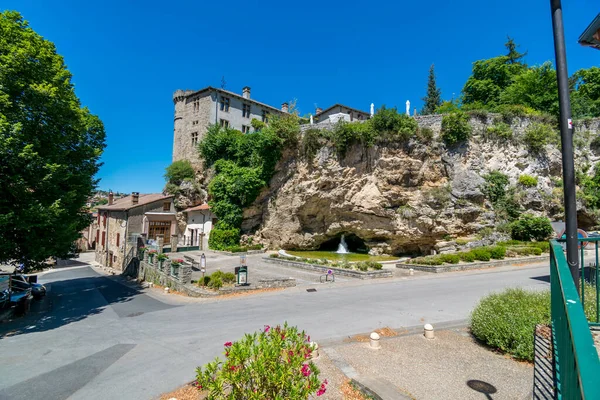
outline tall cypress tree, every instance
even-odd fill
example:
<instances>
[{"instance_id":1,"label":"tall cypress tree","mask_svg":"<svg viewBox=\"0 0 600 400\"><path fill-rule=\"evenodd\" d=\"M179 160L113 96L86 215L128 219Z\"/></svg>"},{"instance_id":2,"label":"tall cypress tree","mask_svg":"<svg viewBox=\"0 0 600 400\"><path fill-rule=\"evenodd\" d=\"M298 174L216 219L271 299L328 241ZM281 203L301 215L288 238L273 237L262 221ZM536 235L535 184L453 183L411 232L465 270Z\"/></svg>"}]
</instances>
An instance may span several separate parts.
<instances>
[{"instance_id":1,"label":"tall cypress tree","mask_svg":"<svg viewBox=\"0 0 600 400\"><path fill-rule=\"evenodd\" d=\"M504 44L508 52L506 56L508 57L507 64L520 64L525 65L522 59L527 55L527 52L523 53L518 52L516 49L519 47L510 36L507 36L507 42Z\"/></svg>"},{"instance_id":2,"label":"tall cypress tree","mask_svg":"<svg viewBox=\"0 0 600 400\"><path fill-rule=\"evenodd\" d=\"M441 94L441 90L437 87L435 78L434 65L433 63L430 68L429 73L426 98L425 96L422 100L424 101L424 105L421 111L421 115L426 115L433 114L437 108L442 104Z\"/></svg>"}]
</instances>

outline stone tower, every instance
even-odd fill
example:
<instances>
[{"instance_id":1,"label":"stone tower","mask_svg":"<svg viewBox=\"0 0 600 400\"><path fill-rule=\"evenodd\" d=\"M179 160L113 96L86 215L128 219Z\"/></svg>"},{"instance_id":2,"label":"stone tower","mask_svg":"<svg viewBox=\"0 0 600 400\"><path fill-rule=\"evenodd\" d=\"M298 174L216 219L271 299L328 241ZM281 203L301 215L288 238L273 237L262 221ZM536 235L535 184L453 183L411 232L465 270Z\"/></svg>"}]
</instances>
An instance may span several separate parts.
<instances>
[{"instance_id":1,"label":"stone tower","mask_svg":"<svg viewBox=\"0 0 600 400\"><path fill-rule=\"evenodd\" d=\"M183 136L185 131L184 126L184 116L186 97L186 93L182 90L176 90L173 95L174 108L174 128L173 157L172 162L182 158L179 154L180 145L184 140Z\"/></svg>"}]
</instances>

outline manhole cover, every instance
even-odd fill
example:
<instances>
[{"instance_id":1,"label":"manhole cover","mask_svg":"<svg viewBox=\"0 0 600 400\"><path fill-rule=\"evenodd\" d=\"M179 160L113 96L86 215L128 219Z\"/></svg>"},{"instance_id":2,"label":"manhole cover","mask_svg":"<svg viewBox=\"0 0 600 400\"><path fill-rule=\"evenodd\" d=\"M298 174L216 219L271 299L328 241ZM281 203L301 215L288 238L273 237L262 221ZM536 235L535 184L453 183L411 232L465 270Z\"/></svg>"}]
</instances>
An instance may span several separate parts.
<instances>
[{"instance_id":1,"label":"manhole cover","mask_svg":"<svg viewBox=\"0 0 600 400\"><path fill-rule=\"evenodd\" d=\"M143 312L134 312L136 313L132 313L126 316L127 317L135 317L139 316L143 314Z\"/></svg>"},{"instance_id":2,"label":"manhole cover","mask_svg":"<svg viewBox=\"0 0 600 400\"><path fill-rule=\"evenodd\" d=\"M311 289L306 289L307 292L317 292L317 289L313 288L309 288Z\"/></svg>"}]
</instances>

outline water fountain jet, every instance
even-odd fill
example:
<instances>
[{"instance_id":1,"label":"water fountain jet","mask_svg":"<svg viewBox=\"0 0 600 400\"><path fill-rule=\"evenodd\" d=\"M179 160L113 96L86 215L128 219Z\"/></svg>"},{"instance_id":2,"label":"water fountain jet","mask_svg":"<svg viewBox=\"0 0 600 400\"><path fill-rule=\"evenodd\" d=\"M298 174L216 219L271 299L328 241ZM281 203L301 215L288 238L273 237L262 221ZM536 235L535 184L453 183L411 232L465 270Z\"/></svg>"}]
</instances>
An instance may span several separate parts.
<instances>
[{"instance_id":1,"label":"water fountain jet","mask_svg":"<svg viewBox=\"0 0 600 400\"><path fill-rule=\"evenodd\" d=\"M340 243L336 252L338 254L348 254L349 252L345 239L344 235L342 234Z\"/></svg>"}]
</instances>

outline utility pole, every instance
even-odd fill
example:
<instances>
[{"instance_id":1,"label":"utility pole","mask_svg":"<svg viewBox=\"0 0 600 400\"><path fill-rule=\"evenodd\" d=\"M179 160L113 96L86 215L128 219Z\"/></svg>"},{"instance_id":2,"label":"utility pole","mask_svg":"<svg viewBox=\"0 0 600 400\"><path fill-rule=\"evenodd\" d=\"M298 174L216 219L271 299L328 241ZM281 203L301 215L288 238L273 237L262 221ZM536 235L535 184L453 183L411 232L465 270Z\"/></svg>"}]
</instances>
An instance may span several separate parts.
<instances>
[{"instance_id":1,"label":"utility pole","mask_svg":"<svg viewBox=\"0 0 600 400\"><path fill-rule=\"evenodd\" d=\"M573 129L571 113L565 43L561 0L550 0L552 17L557 77L559 97L562 157L566 236L567 260L575 285L579 289L579 267L576 200L573 147Z\"/></svg>"}]
</instances>

